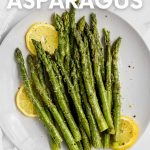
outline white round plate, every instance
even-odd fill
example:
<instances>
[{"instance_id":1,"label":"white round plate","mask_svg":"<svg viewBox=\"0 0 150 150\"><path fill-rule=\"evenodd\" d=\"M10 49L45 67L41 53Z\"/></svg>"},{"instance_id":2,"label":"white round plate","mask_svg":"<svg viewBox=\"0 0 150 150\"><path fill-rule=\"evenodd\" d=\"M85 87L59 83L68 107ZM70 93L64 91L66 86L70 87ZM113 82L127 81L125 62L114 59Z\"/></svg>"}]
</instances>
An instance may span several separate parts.
<instances>
[{"instance_id":1,"label":"white round plate","mask_svg":"<svg viewBox=\"0 0 150 150\"><path fill-rule=\"evenodd\" d=\"M43 126L39 120L26 117L19 112L15 104L15 98L16 92L21 83L21 80L18 71L16 62L14 56L14 52L17 47L21 49L23 53L25 59L28 52L25 46L25 41L24 37L27 30L32 24L38 22L42 22L51 23L51 17L54 12L61 13L62 11L58 9L55 9L51 11L37 11L29 15L16 25L6 37L2 44L0 48L0 106L0 125L3 129L6 134L13 143L21 150L49 150L49 143L46 132ZM97 14L99 31L104 27L110 30L112 42L119 36L123 37L120 52L120 77L122 88L122 115L126 115L133 116L140 128L140 132L139 139L146 128L149 122L150 118L150 108L149 110L150 102L150 77L149 79L150 71L150 58L149 51L145 44L141 38L132 27L123 20L117 16L107 11L103 11L98 9L93 10L87 9L77 11L77 20L84 15L89 19L89 15L92 11ZM62 149L66 149L65 143L62 147Z\"/></svg>"}]
</instances>

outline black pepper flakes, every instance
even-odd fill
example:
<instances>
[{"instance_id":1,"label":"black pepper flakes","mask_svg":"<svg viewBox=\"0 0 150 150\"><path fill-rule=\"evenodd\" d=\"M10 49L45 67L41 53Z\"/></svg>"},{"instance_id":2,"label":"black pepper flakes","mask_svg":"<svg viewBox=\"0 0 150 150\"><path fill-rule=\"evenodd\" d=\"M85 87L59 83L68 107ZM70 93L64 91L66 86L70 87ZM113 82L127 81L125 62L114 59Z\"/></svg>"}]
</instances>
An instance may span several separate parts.
<instances>
[{"instance_id":1,"label":"black pepper flakes","mask_svg":"<svg viewBox=\"0 0 150 150\"><path fill-rule=\"evenodd\" d=\"M136 115L133 115L133 118L136 118Z\"/></svg>"}]
</instances>

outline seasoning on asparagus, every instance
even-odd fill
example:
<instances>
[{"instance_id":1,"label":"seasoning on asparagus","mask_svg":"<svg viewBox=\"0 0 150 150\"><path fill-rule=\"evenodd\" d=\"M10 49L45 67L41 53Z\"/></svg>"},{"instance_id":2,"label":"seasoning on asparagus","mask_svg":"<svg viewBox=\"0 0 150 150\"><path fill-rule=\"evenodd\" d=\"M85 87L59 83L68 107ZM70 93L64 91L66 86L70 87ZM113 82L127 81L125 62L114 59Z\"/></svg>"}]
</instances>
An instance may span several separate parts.
<instances>
[{"instance_id":1,"label":"seasoning on asparagus","mask_svg":"<svg viewBox=\"0 0 150 150\"><path fill-rule=\"evenodd\" d=\"M101 138L99 132L96 122L92 113L92 111L90 105L88 101L88 99L84 85L84 81L83 81L81 68L80 61L80 55L78 50L76 46L75 53L75 58L74 58L75 60L79 76L79 82L80 92L82 100L83 105L85 109L86 115L88 120L91 133L91 142L93 146L93 147L97 148L101 148L102 146Z\"/></svg>"},{"instance_id":2,"label":"seasoning on asparagus","mask_svg":"<svg viewBox=\"0 0 150 150\"><path fill-rule=\"evenodd\" d=\"M57 65L55 61L50 61L52 62L52 66L55 73L58 79L59 84L62 92L63 92L65 100L68 106L69 109L70 105L69 107L69 101L67 95L66 94L65 87L63 82L62 77L58 69ZM46 58L51 59L49 56Z\"/></svg>"},{"instance_id":3,"label":"seasoning on asparagus","mask_svg":"<svg viewBox=\"0 0 150 150\"><path fill-rule=\"evenodd\" d=\"M90 51L89 53L90 50L88 44L88 40L86 44L87 45L86 48L87 59L89 72L89 77L90 75L91 81L93 83L91 83L94 89L94 78L93 73L91 60L90 55ZM77 26L77 30L81 33L82 37L85 36L84 32L86 21L85 20L85 16L84 16L78 21Z\"/></svg>"},{"instance_id":4,"label":"seasoning on asparagus","mask_svg":"<svg viewBox=\"0 0 150 150\"><path fill-rule=\"evenodd\" d=\"M78 99L78 96L77 95L74 87L71 82L71 81L66 72L62 64L58 63L59 68L60 66L60 70L62 74L62 77L63 75L65 81L67 85L68 91L73 101L74 105L75 106L79 121L83 127L85 131L89 138L90 138L91 134L90 136L90 131L88 122L84 113L82 106L81 107L80 103Z\"/></svg>"},{"instance_id":5,"label":"seasoning on asparagus","mask_svg":"<svg viewBox=\"0 0 150 150\"><path fill-rule=\"evenodd\" d=\"M74 46L74 36L73 35L74 29L76 26L75 18L76 12L76 10L72 4L71 7L69 14L70 18L70 50L73 50ZM77 0L76 3L77 4L79 4L79 0Z\"/></svg>"},{"instance_id":6,"label":"seasoning on asparagus","mask_svg":"<svg viewBox=\"0 0 150 150\"><path fill-rule=\"evenodd\" d=\"M39 82L40 80L41 85L47 93L50 98L50 92L46 84L46 82L44 78L45 78L44 75L44 69L42 67L41 61L37 58L39 57L35 57L34 59L34 63L36 70L37 75L39 78ZM51 137L50 135L50 144L52 149L53 150L60 150L60 144L56 144L55 142ZM56 126L56 124L54 122L50 112L47 107L45 107L45 111L49 118L52 123ZM37 95L35 95L38 100L42 99L41 98L39 94L36 93L38 92L33 92ZM49 135L51 134L49 133L48 131Z\"/></svg>"},{"instance_id":7,"label":"seasoning on asparagus","mask_svg":"<svg viewBox=\"0 0 150 150\"><path fill-rule=\"evenodd\" d=\"M95 41L97 47L99 52L100 58L99 62L100 60L101 71L102 77L104 82L105 80L105 73L104 58L104 54L102 46L100 41L100 37L97 26L97 21L96 14L94 13L92 13L90 17L91 17L91 21L90 19L91 23L91 30L93 34Z\"/></svg>"},{"instance_id":8,"label":"seasoning on asparagus","mask_svg":"<svg viewBox=\"0 0 150 150\"><path fill-rule=\"evenodd\" d=\"M83 146L81 141L80 141L78 142L77 143L77 144L80 150L83 150Z\"/></svg>"},{"instance_id":9,"label":"seasoning on asparagus","mask_svg":"<svg viewBox=\"0 0 150 150\"><path fill-rule=\"evenodd\" d=\"M70 42L69 38L70 32L70 21L69 14L67 11L62 14L62 18L64 25L64 34L65 42L65 46L63 50L65 51L65 55L64 64L65 68L69 75L70 73L70 54L71 56L70 47Z\"/></svg>"},{"instance_id":10,"label":"seasoning on asparagus","mask_svg":"<svg viewBox=\"0 0 150 150\"><path fill-rule=\"evenodd\" d=\"M104 38L104 47L106 55L106 63L105 68L106 66L106 71L105 76L106 74L105 81L105 85L107 96L108 103L110 111L111 111L112 105L112 80L111 82L112 78L111 80L112 76L112 70L111 72L112 64L111 48L110 34L111 33L104 28L103 30ZM107 131L104 135L104 148L110 148L110 135Z\"/></svg>"},{"instance_id":11,"label":"seasoning on asparagus","mask_svg":"<svg viewBox=\"0 0 150 150\"><path fill-rule=\"evenodd\" d=\"M76 60L72 60L71 63L71 73L72 83L74 87L76 94L78 100L80 105L82 106L80 92L78 81L78 74L76 66L74 61Z\"/></svg>"},{"instance_id":12,"label":"seasoning on asparagus","mask_svg":"<svg viewBox=\"0 0 150 150\"><path fill-rule=\"evenodd\" d=\"M105 85L107 96L108 104L111 111L112 103L112 80L111 82L112 78L111 80L112 76L112 62L111 47L110 36L110 32L105 29L103 29L104 35L105 46L106 56L106 80Z\"/></svg>"},{"instance_id":13,"label":"seasoning on asparagus","mask_svg":"<svg viewBox=\"0 0 150 150\"><path fill-rule=\"evenodd\" d=\"M19 66L20 72L22 77L26 92L34 105L41 121L42 121L49 131L52 138L55 142L56 144L60 144L62 141L62 139L59 133L54 125L49 118L45 111L42 103L36 99L36 98L33 92L31 82L27 74L26 67L25 69L24 61L21 51L18 49L16 49L15 53L15 57L17 62Z\"/></svg>"},{"instance_id":14,"label":"seasoning on asparagus","mask_svg":"<svg viewBox=\"0 0 150 150\"><path fill-rule=\"evenodd\" d=\"M47 93L50 99L54 99L52 100L56 99L55 95L53 95L52 90L51 88L50 90L51 87L48 88L46 84L46 82L44 78L45 78L44 75L44 69L46 68L42 68L41 64L41 60L40 62L39 58L35 57L35 62L36 60L35 64L36 62L36 70L35 74L37 71L37 75L39 78L39 80L41 84ZM62 110L61 110L59 105L57 101L56 100L52 102L56 105L56 106L61 116L65 123L65 118L64 118ZM49 82L48 84L50 84Z\"/></svg>"},{"instance_id":15,"label":"seasoning on asparagus","mask_svg":"<svg viewBox=\"0 0 150 150\"><path fill-rule=\"evenodd\" d=\"M85 20L85 16L84 16L78 21L77 26L78 31L83 32L84 30L85 25L86 21Z\"/></svg>"},{"instance_id":16,"label":"seasoning on asparagus","mask_svg":"<svg viewBox=\"0 0 150 150\"><path fill-rule=\"evenodd\" d=\"M49 98L46 92L43 87L42 87L36 74L35 71L34 65L32 61L32 57L30 55L28 58L28 63L30 67L32 78L34 81L35 86L38 91L40 94L42 98L42 99L47 106L51 112L60 129L61 129L61 131L64 137L66 142L67 142L69 148L73 150L73 149L77 149L78 150L78 147L70 131L67 126L67 125L62 118L58 111L56 107Z\"/></svg>"},{"instance_id":17,"label":"seasoning on asparagus","mask_svg":"<svg viewBox=\"0 0 150 150\"><path fill-rule=\"evenodd\" d=\"M79 82L79 78L80 74L78 68L77 60L78 58L76 56L77 51L78 47L77 49L77 45L78 44L74 43L74 50L72 58L73 59L72 64L72 69L71 67L72 72L72 76L71 74L73 85L74 87L79 101L80 103L80 105L82 105L80 91ZM78 21L77 26L78 30L82 33L84 30L85 22L85 18L84 16Z\"/></svg>"},{"instance_id":18,"label":"seasoning on asparagus","mask_svg":"<svg viewBox=\"0 0 150 150\"><path fill-rule=\"evenodd\" d=\"M86 134L83 128L81 127L83 126L80 126L81 136L82 134L82 139L83 149L86 150L91 150L91 145L87 135Z\"/></svg>"},{"instance_id":19,"label":"seasoning on asparagus","mask_svg":"<svg viewBox=\"0 0 150 150\"><path fill-rule=\"evenodd\" d=\"M59 60L63 63L64 62L65 54L65 47L66 49L65 45L66 46L65 42L66 44L64 33L64 26L62 18L57 14L55 14L54 17L55 22L54 23L55 27L58 32L58 50L59 56L58 54Z\"/></svg>"},{"instance_id":20,"label":"seasoning on asparagus","mask_svg":"<svg viewBox=\"0 0 150 150\"><path fill-rule=\"evenodd\" d=\"M113 137L114 143L118 141L119 139L120 122L121 112L121 102L120 85L119 75L118 60L119 50L121 42L121 38L119 37L114 43L112 47L112 51L111 49L112 55L112 65L113 81L112 95L113 99L113 118L115 130L115 135Z\"/></svg>"},{"instance_id":21,"label":"seasoning on asparagus","mask_svg":"<svg viewBox=\"0 0 150 150\"><path fill-rule=\"evenodd\" d=\"M105 119L109 128L110 133L113 134L114 134L115 131L114 130L113 120L111 115L111 111L110 111L108 102L107 97L106 91L104 85L102 78L102 76L100 70L99 59L99 55L97 47L93 36L89 29L88 23L87 25L86 23L85 29L89 42L90 40L90 45L92 52L92 56L94 72L95 77L97 86L98 88L98 92L101 99L103 112Z\"/></svg>"},{"instance_id":22,"label":"seasoning on asparagus","mask_svg":"<svg viewBox=\"0 0 150 150\"><path fill-rule=\"evenodd\" d=\"M55 142L51 137L50 135L50 144L52 150L60 150L61 146L60 148L60 144L56 144ZM51 114L47 107L46 106L45 111L49 118L52 123L55 124ZM48 132L49 136L50 134L50 132Z\"/></svg>"},{"instance_id":23,"label":"seasoning on asparagus","mask_svg":"<svg viewBox=\"0 0 150 150\"><path fill-rule=\"evenodd\" d=\"M61 108L67 122L72 134L76 141L80 141L81 139L81 135L79 129L76 124L69 108L68 107L66 102L64 96L63 92L62 92L58 81L53 69L52 64L50 60L51 59L47 59L46 54L43 49L41 44L42 43L34 40L33 39L33 43L38 54L39 54L40 58L44 65L46 69L49 76L49 78L53 88L55 94L60 107Z\"/></svg>"},{"instance_id":24,"label":"seasoning on asparagus","mask_svg":"<svg viewBox=\"0 0 150 150\"><path fill-rule=\"evenodd\" d=\"M50 91L47 86L46 83L44 73L44 67L43 69L42 64L38 57L35 57L34 62L36 69L40 82L43 87L47 92L47 93L50 97Z\"/></svg>"},{"instance_id":25,"label":"seasoning on asparagus","mask_svg":"<svg viewBox=\"0 0 150 150\"><path fill-rule=\"evenodd\" d=\"M65 50L64 48L65 52L65 56L70 56L70 45L69 41L70 27L69 13L67 11L62 14L62 18L64 25L64 29L65 43Z\"/></svg>"},{"instance_id":26,"label":"seasoning on asparagus","mask_svg":"<svg viewBox=\"0 0 150 150\"><path fill-rule=\"evenodd\" d=\"M75 29L74 33L77 44L79 47L79 49L81 57L81 61L82 73L83 77L86 90L89 102L91 106L93 114L97 123L98 127L101 132L107 129L108 127L103 115L100 108L96 94L96 93L95 89L91 86L91 79L89 75L88 65L87 61L86 48L88 45L84 45L86 44L82 41L82 38L80 32L77 32L79 31Z\"/></svg>"}]
</instances>

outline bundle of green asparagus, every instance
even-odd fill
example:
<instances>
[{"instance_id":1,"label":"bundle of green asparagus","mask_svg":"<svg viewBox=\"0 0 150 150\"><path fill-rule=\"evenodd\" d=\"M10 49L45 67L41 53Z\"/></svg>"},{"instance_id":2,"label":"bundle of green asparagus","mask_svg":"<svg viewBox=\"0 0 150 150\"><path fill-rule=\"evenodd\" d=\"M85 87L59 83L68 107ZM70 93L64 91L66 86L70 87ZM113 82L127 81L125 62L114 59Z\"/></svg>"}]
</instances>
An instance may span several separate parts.
<instances>
[{"instance_id":1,"label":"bundle of green asparagus","mask_svg":"<svg viewBox=\"0 0 150 150\"><path fill-rule=\"evenodd\" d=\"M26 92L33 104L38 114L39 118L47 129L52 141L52 149L60 149L60 145L63 139L64 138L70 150L90 150L92 146L96 148L110 148L112 144L116 145L119 137L120 121L121 110L120 87L118 65L118 56L121 40L120 36L112 45L110 38L110 32L103 28L103 41L102 43L98 32L96 15L93 12L90 17L90 26L86 21L84 16L76 23L75 18L75 10L72 6L70 12L64 12L61 16L57 14L54 15L54 23L59 35L58 48L53 55L48 54L43 48L41 42L33 39L32 41L37 53L37 56L33 56L29 55L27 59L28 65L30 69L31 77L28 76L24 63L24 59L20 50L16 48L15 55L21 74Z\"/></svg>"}]
</instances>

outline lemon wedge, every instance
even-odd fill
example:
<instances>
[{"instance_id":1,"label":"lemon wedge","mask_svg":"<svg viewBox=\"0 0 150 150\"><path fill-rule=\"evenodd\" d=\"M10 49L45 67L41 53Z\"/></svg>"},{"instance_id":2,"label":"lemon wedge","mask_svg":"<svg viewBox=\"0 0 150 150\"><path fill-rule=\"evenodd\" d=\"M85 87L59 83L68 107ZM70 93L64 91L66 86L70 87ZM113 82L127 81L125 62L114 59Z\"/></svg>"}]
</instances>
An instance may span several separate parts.
<instances>
[{"instance_id":1,"label":"lemon wedge","mask_svg":"<svg viewBox=\"0 0 150 150\"><path fill-rule=\"evenodd\" d=\"M58 45L58 33L55 28L54 26L44 23L35 23L37 24L33 24L28 30L25 37L27 49L29 50L31 54L36 55L36 51L32 42L32 39L36 40L41 42L43 47L45 51L49 52L50 54L54 54L55 49L57 49Z\"/></svg>"},{"instance_id":2,"label":"lemon wedge","mask_svg":"<svg viewBox=\"0 0 150 150\"><path fill-rule=\"evenodd\" d=\"M114 147L113 145L113 149L115 150L125 150L131 147L136 141L138 137L138 134L139 130L138 126L132 118L128 116L122 116L121 118L121 122L120 135L119 140L117 146Z\"/></svg>"},{"instance_id":3,"label":"lemon wedge","mask_svg":"<svg viewBox=\"0 0 150 150\"><path fill-rule=\"evenodd\" d=\"M25 90L24 86L22 85L19 89L16 96L16 103L17 107L25 116L32 117L37 117L37 114L35 110L34 106L31 101L28 97Z\"/></svg>"}]
</instances>

